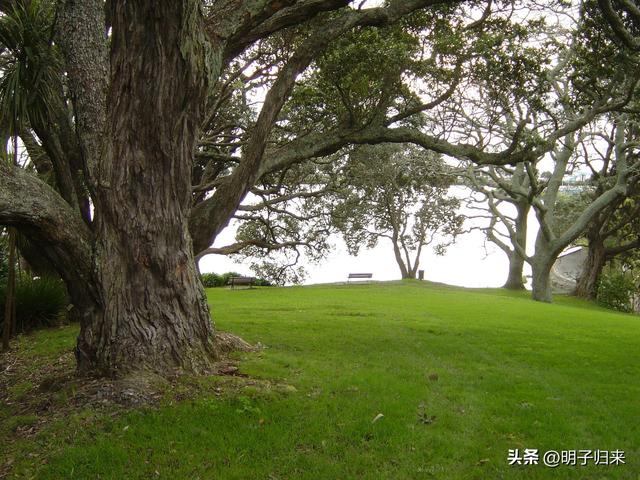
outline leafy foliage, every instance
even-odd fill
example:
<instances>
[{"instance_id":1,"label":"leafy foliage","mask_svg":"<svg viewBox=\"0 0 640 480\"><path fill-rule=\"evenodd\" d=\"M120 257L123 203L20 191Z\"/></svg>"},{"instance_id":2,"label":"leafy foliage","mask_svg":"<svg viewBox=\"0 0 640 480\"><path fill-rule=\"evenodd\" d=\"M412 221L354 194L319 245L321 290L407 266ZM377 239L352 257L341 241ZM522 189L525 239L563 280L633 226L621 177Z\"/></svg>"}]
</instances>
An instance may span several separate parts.
<instances>
[{"instance_id":1,"label":"leafy foliage","mask_svg":"<svg viewBox=\"0 0 640 480\"><path fill-rule=\"evenodd\" d=\"M27 114L31 123L43 123L52 107L49 102L55 97L53 90L60 85L59 76L61 69L61 57L53 42L53 24L55 13L55 3L47 0L16 1L11 12L0 17L0 44L3 48L0 57L0 69L3 75L0 80L0 113L11 134L17 134L27 119Z\"/></svg>"},{"instance_id":2,"label":"leafy foliage","mask_svg":"<svg viewBox=\"0 0 640 480\"><path fill-rule=\"evenodd\" d=\"M230 277L236 277L241 275L235 272L228 272L221 274L212 273L205 273L201 274L201 279L204 287L209 288L222 287L227 285ZM263 278L256 278L254 285L257 286L271 286L271 282Z\"/></svg>"},{"instance_id":3,"label":"leafy foliage","mask_svg":"<svg viewBox=\"0 0 640 480\"><path fill-rule=\"evenodd\" d=\"M426 45L440 37L440 31L447 26L452 29L450 22L456 5L443 5L407 16L402 22L384 28L370 27L354 30L336 40L317 58L311 70L298 83L282 114L290 132L292 125L301 132L314 124L315 130L328 129L337 125L365 125L380 118L389 110L401 110L407 106L414 106L421 101L413 86L419 84L428 94L446 89L454 77L455 61L460 54L450 42L445 48L434 47L434 52L426 52Z\"/></svg>"},{"instance_id":4,"label":"leafy foliage","mask_svg":"<svg viewBox=\"0 0 640 480\"><path fill-rule=\"evenodd\" d=\"M578 104L587 105L600 98L605 98L613 92L627 89L629 80L635 81L635 76L628 73L637 71L640 66L640 58L637 53L622 47L603 16L597 0L585 0L584 4L582 23L577 33L576 53L572 59L573 71L571 77L576 92L575 99Z\"/></svg>"},{"instance_id":5,"label":"leafy foliage","mask_svg":"<svg viewBox=\"0 0 640 480\"><path fill-rule=\"evenodd\" d=\"M565 191L559 193L555 205L553 224L553 229L557 234L561 234L567 230L573 224L575 220L587 207L593 201L594 195L592 188L587 187L574 191Z\"/></svg>"},{"instance_id":6,"label":"leafy foliage","mask_svg":"<svg viewBox=\"0 0 640 480\"><path fill-rule=\"evenodd\" d=\"M221 287L227 285L229 278L236 276L240 276L240 274L233 272L227 272L222 274L210 273L205 273L201 274L201 279L203 284L205 288Z\"/></svg>"},{"instance_id":7,"label":"leafy foliage","mask_svg":"<svg viewBox=\"0 0 640 480\"><path fill-rule=\"evenodd\" d=\"M637 289L633 277L628 273L617 269L613 269L605 273L601 276L597 294L597 301L602 305L612 309L624 312L633 312L633 295Z\"/></svg>"},{"instance_id":8,"label":"leafy foliage","mask_svg":"<svg viewBox=\"0 0 640 480\"><path fill-rule=\"evenodd\" d=\"M398 260L398 253L403 256L402 263L410 276L415 274L423 246L433 243L441 235L443 242L436 246L436 253L444 253L444 249L460 231L464 217L455 213L459 206L459 200L448 195L448 190L455 178L450 169L438 155L419 150L412 146L386 144L381 146L356 148L349 157L344 173L350 184L344 191L340 202L333 211L334 223L345 239L350 253L356 255L361 247L373 248L381 238L391 240ZM410 259L409 251L415 251L415 261Z\"/></svg>"},{"instance_id":9,"label":"leafy foliage","mask_svg":"<svg viewBox=\"0 0 640 480\"><path fill-rule=\"evenodd\" d=\"M297 285L302 283L306 277L307 273L305 268L293 262L276 258L276 259L269 259L253 262L251 265L251 269L257 276L270 285L277 285L281 286L289 284Z\"/></svg>"}]
</instances>

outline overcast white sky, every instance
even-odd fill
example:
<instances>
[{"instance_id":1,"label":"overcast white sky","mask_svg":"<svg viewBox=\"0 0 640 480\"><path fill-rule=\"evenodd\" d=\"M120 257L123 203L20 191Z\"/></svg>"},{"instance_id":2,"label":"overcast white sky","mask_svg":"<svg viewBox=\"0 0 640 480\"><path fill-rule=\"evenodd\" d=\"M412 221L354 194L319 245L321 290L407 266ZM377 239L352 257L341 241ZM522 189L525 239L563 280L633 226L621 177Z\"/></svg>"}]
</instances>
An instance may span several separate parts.
<instances>
[{"instance_id":1,"label":"overcast white sky","mask_svg":"<svg viewBox=\"0 0 640 480\"><path fill-rule=\"evenodd\" d=\"M448 248L446 256L436 256L430 248L426 248L421 258L420 268L425 270L425 276L427 280L468 287L499 287L505 282L508 271L507 257L500 249L489 242L485 242L484 234L478 230L458 237L457 243ZM324 261L318 265L308 264L304 266L309 273L305 284L345 282L349 273L373 273L373 280L396 280L400 278L400 273L394 258L393 251L390 243L382 242L373 250L363 249L357 257L349 256L345 244L338 238L334 238L335 247ZM208 255L200 261L201 272L211 272L222 273L228 271L235 271L242 274L251 275L248 265L237 264L229 257L218 255ZM220 234L214 245L219 246L227 245L234 242L235 229L232 224ZM528 250L531 251L537 231L537 224L533 213L529 219ZM530 273L528 268L525 264L525 272Z\"/></svg>"},{"instance_id":2,"label":"overcast white sky","mask_svg":"<svg viewBox=\"0 0 640 480\"><path fill-rule=\"evenodd\" d=\"M457 237L457 242L448 248L446 255L442 256L435 255L431 247L426 248L421 258L420 268L425 270L425 276L427 280L468 287L498 287L505 283L508 271L508 261L506 255L495 245L485 240L484 233L477 231ZM373 273L373 280L395 280L400 278L399 269L395 261L391 244L382 240L374 250L362 249L357 257L349 255L343 242L337 236L333 242L335 247L324 261L318 265L310 264L304 265L309 274L305 284L345 282L349 273ZM248 265L235 263L232 258L219 255L209 255L200 260L200 271L222 273L228 271L235 271L242 274L252 275ZM222 246L234 243L235 228L233 223L217 237L214 246ZM535 216L532 211L529 220L528 243L527 251L531 254L538 228ZM366 7L382 6L384 0L367 0L361 6ZM530 268L525 263L525 274L530 274ZM552 165L542 164L543 169ZM261 99L259 94L256 99Z\"/></svg>"}]
</instances>

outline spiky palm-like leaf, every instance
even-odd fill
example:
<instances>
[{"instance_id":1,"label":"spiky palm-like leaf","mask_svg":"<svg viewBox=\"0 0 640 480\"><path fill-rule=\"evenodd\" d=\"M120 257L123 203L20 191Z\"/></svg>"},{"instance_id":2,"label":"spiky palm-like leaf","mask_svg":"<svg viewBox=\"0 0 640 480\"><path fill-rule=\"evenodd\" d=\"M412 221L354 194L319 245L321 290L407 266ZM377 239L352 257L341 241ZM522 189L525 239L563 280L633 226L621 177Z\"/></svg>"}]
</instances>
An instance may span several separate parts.
<instances>
[{"instance_id":1,"label":"spiky palm-like leaf","mask_svg":"<svg viewBox=\"0 0 640 480\"><path fill-rule=\"evenodd\" d=\"M0 122L10 135L15 135L29 122L45 122L49 111L52 107L51 102L55 98L54 90L60 81L61 64L60 55L53 41L52 31L55 15L54 4L49 0L18 0L12 10L0 18L0 93Z\"/></svg>"}]
</instances>

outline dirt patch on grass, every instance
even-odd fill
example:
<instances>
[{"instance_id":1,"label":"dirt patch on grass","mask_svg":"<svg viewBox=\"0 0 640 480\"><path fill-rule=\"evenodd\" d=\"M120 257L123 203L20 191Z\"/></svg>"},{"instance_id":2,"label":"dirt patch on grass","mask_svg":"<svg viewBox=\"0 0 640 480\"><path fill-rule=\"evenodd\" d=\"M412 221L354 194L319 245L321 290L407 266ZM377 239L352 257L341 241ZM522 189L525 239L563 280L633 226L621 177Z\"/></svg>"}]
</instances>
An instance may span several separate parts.
<instances>
[{"instance_id":1,"label":"dirt patch on grass","mask_svg":"<svg viewBox=\"0 0 640 480\"><path fill-rule=\"evenodd\" d=\"M0 400L15 415L35 415L42 416L62 414L70 409L93 408L112 406L135 408L154 405L167 396L175 385L182 384L182 377L202 380L202 376L177 375L167 378L148 372L137 372L119 379L97 378L77 375L74 356L71 350L64 351L54 358L42 358L22 355L22 349L15 348L0 355ZM247 378L247 375L241 372L237 360L224 359L216 364L213 371L206 377L229 376ZM236 350L256 352L256 348L228 334L226 339L234 338L233 342L227 342L227 353ZM237 349L233 347L238 341L242 342Z\"/></svg>"},{"instance_id":2,"label":"dirt patch on grass","mask_svg":"<svg viewBox=\"0 0 640 480\"><path fill-rule=\"evenodd\" d=\"M12 349L0 355L0 442L6 447L0 455L0 479L10 476L13 459L20 455L18 443L34 439L50 425L74 417L86 418L87 423L101 416L116 417L131 409L144 408L154 408L204 396L234 395L248 387L264 390L274 390L291 391L289 386L274 384L265 380L252 379L242 371L238 360L227 358L218 362L208 376L181 374L167 378L148 372L138 372L119 379L95 378L78 375L71 342L61 345L58 352L40 351L32 339L25 337L13 344ZM230 334L218 334L216 340L223 345L225 355L234 351L255 352L262 348L253 346Z\"/></svg>"}]
</instances>

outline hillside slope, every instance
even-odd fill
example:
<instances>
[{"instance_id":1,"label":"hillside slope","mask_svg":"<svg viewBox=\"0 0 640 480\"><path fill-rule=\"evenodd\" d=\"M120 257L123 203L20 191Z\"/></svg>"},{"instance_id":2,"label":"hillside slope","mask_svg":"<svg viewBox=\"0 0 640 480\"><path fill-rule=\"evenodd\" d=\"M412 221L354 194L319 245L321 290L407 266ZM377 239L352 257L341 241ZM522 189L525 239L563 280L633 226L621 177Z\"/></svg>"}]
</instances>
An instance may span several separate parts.
<instances>
[{"instance_id":1,"label":"hillside slope","mask_svg":"<svg viewBox=\"0 0 640 480\"><path fill-rule=\"evenodd\" d=\"M12 446L0 461L12 460L12 474L45 478L392 479L574 478L578 479L637 478L640 471L640 366L637 353L640 342L640 318L610 312L577 300L559 298L555 305L534 303L524 294L492 290L471 290L417 282L384 283L240 290L217 289L207 291L217 326L265 346L261 352L237 356L240 376L184 380L169 389L185 392L184 397L169 396L154 407L112 412L80 411L48 425L32 436L22 437L9 426L12 408L1 409L2 435ZM540 450L624 450L626 465L577 466L507 465L508 449ZM37 362L58 356L73 346L74 327L22 338L19 346ZM38 462L28 460L27 453L37 453Z\"/></svg>"}]
</instances>

